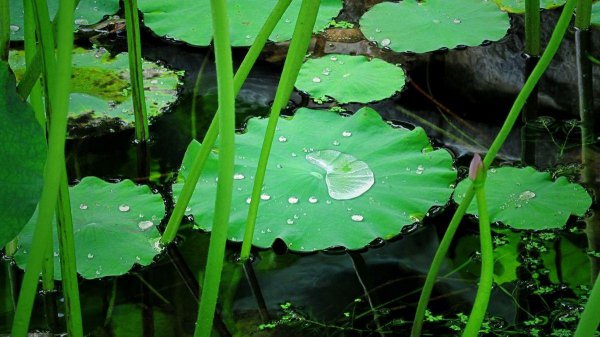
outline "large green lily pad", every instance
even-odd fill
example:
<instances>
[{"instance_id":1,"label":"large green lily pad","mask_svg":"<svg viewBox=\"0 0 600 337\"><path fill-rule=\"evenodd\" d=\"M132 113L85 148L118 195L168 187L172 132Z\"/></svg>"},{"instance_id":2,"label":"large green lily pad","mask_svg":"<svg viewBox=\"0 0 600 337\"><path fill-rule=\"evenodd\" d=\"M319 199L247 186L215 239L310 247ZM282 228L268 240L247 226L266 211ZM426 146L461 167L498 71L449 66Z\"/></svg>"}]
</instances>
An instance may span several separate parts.
<instances>
[{"instance_id":1,"label":"large green lily pad","mask_svg":"<svg viewBox=\"0 0 600 337\"><path fill-rule=\"evenodd\" d=\"M583 216L590 206L592 201L590 196L581 185L571 183L564 177L560 177L556 181L552 181L550 174L546 172L539 172L531 167L519 168L504 167L489 170L485 186L490 221L499 222L517 229L526 229L537 230L559 228L564 226L570 215ZM471 181L463 180L457 185L454 198L459 204L463 199L465 191ZM467 211L472 214L478 214L476 202L472 202Z\"/></svg>"},{"instance_id":2,"label":"large green lily pad","mask_svg":"<svg viewBox=\"0 0 600 337\"><path fill-rule=\"evenodd\" d=\"M512 13L521 14L525 12L525 4L526 0L493 0L502 10ZM567 0L540 0L540 8L547 9L551 9L559 7L565 4Z\"/></svg>"},{"instance_id":3,"label":"large green lily pad","mask_svg":"<svg viewBox=\"0 0 600 337\"><path fill-rule=\"evenodd\" d=\"M94 50L88 50L76 48L73 55L73 69L72 90L69 114L69 136L96 134L124 129L134 127L133 107L129 74L128 53L121 53L112 58L104 49ZM178 87L180 83L178 73L152 62L144 62L143 66L145 94L148 118L157 117L172 103L176 100ZM15 71L17 78L23 74L25 67L24 53L20 51L12 51L9 62Z\"/></svg>"},{"instance_id":4,"label":"large green lily pad","mask_svg":"<svg viewBox=\"0 0 600 337\"><path fill-rule=\"evenodd\" d=\"M2 247L16 236L27 222L35 210L43 186L43 171L46 155L46 146L45 133L35 117L31 106L19 98L16 92L16 81L8 66L5 62L0 62L0 157L2 161L0 168L0 217L0 247Z\"/></svg>"},{"instance_id":5,"label":"large green lily pad","mask_svg":"<svg viewBox=\"0 0 600 337\"><path fill-rule=\"evenodd\" d=\"M369 40L377 42L379 46L389 48L397 52L409 52L422 53L437 50L443 48L454 48L461 45L470 46L480 45L483 41L493 41L498 40L505 36L510 26L508 14L499 10L497 6L491 1L483 0L426 0L418 2L417 0L405 0L398 3L384 2L376 5L363 15L360 21L361 30Z\"/></svg>"},{"instance_id":6,"label":"large green lily pad","mask_svg":"<svg viewBox=\"0 0 600 337\"><path fill-rule=\"evenodd\" d=\"M421 220L432 206L446 204L451 193L451 184L457 179L450 154L445 150L433 150L423 128L411 130L393 127L383 121L377 112L369 108L363 108L350 117L343 117L333 112L301 108L292 119L280 119L267 170L254 237L254 245L263 248L270 247L277 238L282 239L292 251L315 251L337 246L358 250L378 238L389 239L399 234L403 227ZM236 156L233 203L228 238L233 241L242 241L256 166L268 120L255 118L249 121L246 133L236 136ZM217 156L214 152L209 158L190 204L189 212L193 215L197 226L204 230L211 231L217 172ZM201 144L194 141L189 146L179 175L184 179ZM174 197L180 193L182 183L173 185Z\"/></svg>"},{"instance_id":7,"label":"large green lily pad","mask_svg":"<svg viewBox=\"0 0 600 337\"><path fill-rule=\"evenodd\" d=\"M591 21L592 26L596 27L594 28L599 28L600 26L600 2L594 2L592 6Z\"/></svg>"},{"instance_id":8,"label":"large green lily pad","mask_svg":"<svg viewBox=\"0 0 600 337\"><path fill-rule=\"evenodd\" d=\"M88 25L96 23L103 19L105 15L110 15L116 13L119 9L119 0L81 0L74 13L74 27L75 31L80 25ZM10 0L11 30L11 40L23 40L24 36L24 23L23 0ZM47 0L48 4L49 12L53 19L59 9L59 0Z\"/></svg>"},{"instance_id":9,"label":"large green lily pad","mask_svg":"<svg viewBox=\"0 0 600 337\"><path fill-rule=\"evenodd\" d=\"M319 58L307 60L302 66L295 86L300 90L308 93L313 97L321 99L325 97L330 97L341 103L357 102L364 103L385 99L402 89L405 83L405 74L401 68L379 59L370 60L364 56L337 55L333 54Z\"/></svg>"},{"instance_id":10,"label":"large green lily pad","mask_svg":"<svg viewBox=\"0 0 600 337\"><path fill-rule=\"evenodd\" d=\"M210 44L212 37L212 27L209 0L139 0L138 4L140 9L144 14L144 23L158 35L186 42L193 45L206 46ZM252 44L260 29L278 0L227 0L230 26L231 42L232 46L248 46ZM270 41L279 42L291 39L301 2L300 0L293 0L290 6L273 32L270 37ZM342 0L322 0L314 30L318 31L327 27L332 18L336 17L342 8Z\"/></svg>"},{"instance_id":11,"label":"large green lily pad","mask_svg":"<svg viewBox=\"0 0 600 337\"><path fill-rule=\"evenodd\" d=\"M164 215L164 205L160 195L152 193L146 185L138 186L128 179L115 184L106 182L96 177L86 177L78 184L70 189L71 206L73 219L77 270L82 277L89 279L126 274L135 263L147 267L161 250L159 243L160 235L156 227ZM37 216L37 212L19 235L19 248L14 258L20 268L25 268ZM55 278L60 279L60 270L56 226L54 226L54 254Z\"/></svg>"}]
</instances>

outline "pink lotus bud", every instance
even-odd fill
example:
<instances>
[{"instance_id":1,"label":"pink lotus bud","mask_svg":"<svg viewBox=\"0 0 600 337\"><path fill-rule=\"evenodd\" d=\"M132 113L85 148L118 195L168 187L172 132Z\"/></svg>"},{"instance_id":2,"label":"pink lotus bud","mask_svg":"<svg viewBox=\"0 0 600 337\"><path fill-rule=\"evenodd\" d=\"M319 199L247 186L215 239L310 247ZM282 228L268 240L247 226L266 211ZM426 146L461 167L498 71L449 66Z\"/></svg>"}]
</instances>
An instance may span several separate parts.
<instances>
[{"instance_id":1,"label":"pink lotus bud","mask_svg":"<svg viewBox=\"0 0 600 337\"><path fill-rule=\"evenodd\" d=\"M482 168L483 167L483 163L481 158L480 155L476 153L473 157L473 158L470 164L469 171L469 179L470 179L474 181L476 179L479 172Z\"/></svg>"}]
</instances>

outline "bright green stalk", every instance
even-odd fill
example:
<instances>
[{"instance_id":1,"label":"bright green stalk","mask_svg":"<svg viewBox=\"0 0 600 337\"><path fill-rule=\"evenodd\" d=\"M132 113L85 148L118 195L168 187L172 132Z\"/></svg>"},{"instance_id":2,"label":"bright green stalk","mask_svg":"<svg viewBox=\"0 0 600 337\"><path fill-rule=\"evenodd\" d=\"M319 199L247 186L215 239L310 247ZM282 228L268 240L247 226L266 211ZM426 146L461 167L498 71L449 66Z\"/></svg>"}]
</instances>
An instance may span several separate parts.
<instances>
[{"instance_id":1,"label":"bright green stalk","mask_svg":"<svg viewBox=\"0 0 600 337\"><path fill-rule=\"evenodd\" d=\"M217 111L205 136L199 151L190 170L187 178L177 202L161 239L161 244L165 245L173 241L177 233L182 218L193 193L207 158L210 153L218 135L219 111ZM264 24L237 71L234 78L234 92L237 95L255 63L268 39L278 22L289 5L292 0L279 0Z\"/></svg>"},{"instance_id":2,"label":"bright green stalk","mask_svg":"<svg viewBox=\"0 0 600 337\"><path fill-rule=\"evenodd\" d=\"M46 80L43 86L45 97L49 98L46 102L46 109L45 109L47 118L46 123L48 129L49 120L52 114L52 98L50 94L53 89L54 82L48 79L55 78L55 62L56 64L54 45L55 47L55 41L53 31L53 26L51 23L46 0L23 0L26 1L31 1L35 19L36 21L36 31L39 38L39 49L42 55L41 60L41 68L43 75Z\"/></svg>"},{"instance_id":3,"label":"bright green stalk","mask_svg":"<svg viewBox=\"0 0 600 337\"><path fill-rule=\"evenodd\" d=\"M591 16L592 0L577 0L577 6L576 4L577 11L575 21L575 27L582 30L586 30L590 28L591 22Z\"/></svg>"},{"instance_id":4,"label":"bright green stalk","mask_svg":"<svg viewBox=\"0 0 600 337\"><path fill-rule=\"evenodd\" d=\"M540 35L540 0L525 0L525 53L530 56L536 57L540 55L541 50Z\"/></svg>"},{"instance_id":5,"label":"bright green stalk","mask_svg":"<svg viewBox=\"0 0 600 337\"><path fill-rule=\"evenodd\" d=\"M483 162L485 167L489 167L492 162L511 131L528 97L534 89L541 76L547 68L556 53L569 24L575 5L575 0L568 0L558 21L547 47L536 66L520 91L500 131L499 132L485 157ZM434 283L458 226L466 210L472 201L474 194L473 184L470 184L467 190L462 202L455 213L437 250L428 273L426 279L418 304L411 332L411 337L418 337L421 333L426 307L433 289Z\"/></svg>"},{"instance_id":6,"label":"bright green stalk","mask_svg":"<svg viewBox=\"0 0 600 337\"><path fill-rule=\"evenodd\" d=\"M227 14L227 2L223 0L211 0L211 11L214 35L214 45L218 84L218 94L220 143L218 169L219 169L214 218L207 259L206 269L207 273L203 283L203 287L194 337L210 337L218 296L224 256L232 199L235 145L234 141L235 131L235 99L232 58L229 31L229 22Z\"/></svg>"},{"instance_id":7,"label":"bright green stalk","mask_svg":"<svg viewBox=\"0 0 600 337\"><path fill-rule=\"evenodd\" d=\"M58 197L59 184L64 170L64 151L71 76L71 62L73 42L73 31L72 27L74 6L73 0L64 0L60 2L59 13L60 20L57 24L57 59L56 74L53 78L53 84L51 95L53 106L53 116L49 136L48 157L44 172L44 185L39 204L39 211L26 271L23 280L13 324L11 336L16 337L26 337L32 308L36 293L38 279L44 254L48 246L48 239L52 234L51 223Z\"/></svg>"},{"instance_id":8,"label":"bright green stalk","mask_svg":"<svg viewBox=\"0 0 600 337\"><path fill-rule=\"evenodd\" d=\"M482 164L476 170L476 177L472 184L475 190L478 208L480 234L481 256L482 263L480 279L475 300L466 326L464 331L461 337L477 337L479 331L485 317L492 289L494 264L492 238L488 211L485 194L485 189L486 169Z\"/></svg>"},{"instance_id":9,"label":"bright green stalk","mask_svg":"<svg viewBox=\"0 0 600 337\"><path fill-rule=\"evenodd\" d=\"M10 41L10 13L9 0L0 0L0 60L7 62L8 58Z\"/></svg>"},{"instance_id":10,"label":"bright green stalk","mask_svg":"<svg viewBox=\"0 0 600 337\"><path fill-rule=\"evenodd\" d=\"M77 274L72 215L71 209L66 170L65 167L60 183L57 207L58 221L57 220L58 228L57 229L60 255L60 261L62 280L62 288L65 301L67 329L67 335L74 337L83 337L83 328Z\"/></svg>"},{"instance_id":11,"label":"bright green stalk","mask_svg":"<svg viewBox=\"0 0 600 337\"><path fill-rule=\"evenodd\" d=\"M35 17L31 0L23 0L24 14L24 43L26 62L27 68L31 67L37 50L35 27ZM41 84L39 80L37 80L34 85L30 94L29 101L34 111L36 118L42 127L45 129L45 124L46 120L43 105ZM26 100L26 97L22 98Z\"/></svg>"},{"instance_id":12,"label":"bright green stalk","mask_svg":"<svg viewBox=\"0 0 600 337\"><path fill-rule=\"evenodd\" d=\"M249 258L260 199L261 190L263 186L267 166L272 144L281 110L287 105L295 83L305 55L308 49L312 35L312 31L320 5L320 0L303 0L296 24L292 39L271 111L263 143L255 176L242 247L240 257L243 262Z\"/></svg>"},{"instance_id":13,"label":"bright green stalk","mask_svg":"<svg viewBox=\"0 0 600 337\"><path fill-rule=\"evenodd\" d=\"M130 80L132 89L132 96L134 111L136 140L141 141L146 141L149 137L148 123L144 91L141 48L140 32L138 12L137 0L124 0L127 36L128 53L129 57Z\"/></svg>"},{"instance_id":14,"label":"bright green stalk","mask_svg":"<svg viewBox=\"0 0 600 337\"><path fill-rule=\"evenodd\" d=\"M596 332L600 323L600 277L596 277L596 280L591 293L576 329L574 337L593 337L595 332Z\"/></svg>"}]
</instances>

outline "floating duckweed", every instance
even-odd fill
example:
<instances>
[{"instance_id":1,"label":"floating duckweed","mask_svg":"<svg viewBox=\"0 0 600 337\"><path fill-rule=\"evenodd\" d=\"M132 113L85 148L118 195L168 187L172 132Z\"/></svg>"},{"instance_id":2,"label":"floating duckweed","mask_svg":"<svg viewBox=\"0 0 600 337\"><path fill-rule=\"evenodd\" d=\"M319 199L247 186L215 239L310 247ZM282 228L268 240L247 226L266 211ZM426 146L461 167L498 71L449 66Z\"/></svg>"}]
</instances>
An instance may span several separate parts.
<instances>
[{"instance_id":1,"label":"floating duckweed","mask_svg":"<svg viewBox=\"0 0 600 337\"><path fill-rule=\"evenodd\" d=\"M297 204L299 200L297 197L293 196L288 198L288 202L291 204Z\"/></svg>"},{"instance_id":2,"label":"floating duckweed","mask_svg":"<svg viewBox=\"0 0 600 337\"><path fill-rule=\"evenodd\" d=\"M316 197L312 196L308 198L309 203L310 203L314 204L318 202L318 199Z\"/></svg>"},{"instance_id":3,"label":"floating duckweed","mask_svg":"<svg viewBox=\"0 0 600 337\"><path fill-rule=\"evenodd\" d=\"M79 209L83 210L87 210L88 209L88 205L87 204L83 204L83 203L79 205Z\"/></svg>"},{"instance_id":4,"label":"floating duckweed","mask_svg":"<svg viewBox=\"0 0 600 337\"><path fill-rule=\"evenodd\" d=\"M351 216L351 219L356 222L362 222L364 219L365 218L361 215L357 214Z\"/></svg>"},{"instance_id":5,"label":"floating duckweed","mask_svg":"<svg viewBox=\"0 0 600 337\"><path fill-rule=\"evenodd\" d=\"M138 227L141 231L145 231L153 227L153 222L148 220L144 220L146 221L141 221L138 223Z\"/></svg>"},{"instance_id":6,"label":"floating duckweed","mask_svg":"<svg viewBox=\"0 0 600 337\"><path fill-rule=\"evenodd\" d=\"M120 206L119 204L118 210L122 212L126 212L130 211L130 206L126 204L121 204Z\"/></svg>"}]
</instances>

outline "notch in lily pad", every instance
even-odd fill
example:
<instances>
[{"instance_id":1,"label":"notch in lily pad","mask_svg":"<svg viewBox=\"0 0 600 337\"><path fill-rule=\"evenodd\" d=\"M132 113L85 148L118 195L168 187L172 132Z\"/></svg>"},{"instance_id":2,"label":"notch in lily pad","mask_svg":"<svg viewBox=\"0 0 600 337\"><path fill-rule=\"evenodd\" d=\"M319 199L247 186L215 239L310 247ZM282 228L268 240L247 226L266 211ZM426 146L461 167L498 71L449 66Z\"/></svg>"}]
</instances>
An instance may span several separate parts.
<instances>
[{"instance_id":1,"label":"notch in lily pad","mask_svg":"<svg viewBox=\"0 0 600 337\"><path fill-rule=\"evenodd\" d=\"M446 48L451 49L460 46L477 46L486 41L495 41L504 37L510 27L510 22L507 13L501 11L492 1L482 0L425 0L421 1L413 0L403 0L398 3L390 2L383 2L376 5L363 15L360 21L361 30L368 40L376 42L380 47L388 48L397 52L406 52L423 53Z\"/></svg>"},{"instance_id":2,"label":"notch in lily pad","mask_svg":"<svg viewBox=\"0 0 600 337\"><path fill-rule=\"evenodd\" d=\"M129 75L128 53L121 53L113 57L104 49L88 50L78 48L73 51L73 73L69 112L69 137L73 138L96 135L128 129L134 127L134 118ZM168 69L155 63L144 61L143 65L144 87L149 121L158 116L176 100L178 88L180 84L179 73ZM9 61L18 78L25 72L25 59L23 51L11 51Z\"/></svg>"},{"instance_id":3,"label":"notch in lily pad","mask_svg":"<svg viewBox=\"0 0 600 337\"><path fill-rule=\"evenodd\" d=\"M157 227L164 215L164 205L160 195L152 193L149 187L144 185L138 186L128 179L115 184L106 182L96 177L86 177L78 184L70 188L70 192L75 246L78 274L87 279L124 275L136 264L143 266L149 265L162 249L159 244L160 234ZM27 253L30 249L37 216L37 211L18 237L19 248L15 256L15 261L20 268L26 268ZM53 227L54 243L54 256L55 278L60 279L60 269L56 223Z\"/></svg>"},{"instance_id":4,"label":"notch in lily pad","mask_svg":"<svg viewBox=\"0 0 600 337\"><path fill-rule=\"evenodd\" d=\"M105 16L115 14L119 9L119 0L81 0L74 11L74 19L73 26L76 31L80 25L90 25L101 21ZM22 0L9 0L10 4L10 38L14 41L19 41L24 39L24 12ZM48 8L51 17L54 18L58 10L60 0L47 0Z\"/></svg>"},{"instance_id":5,"label":"notch in lily pad","mask_svg":"<svg viewBox=\"0 0 600 337\"><path fill-rule=\"evenodd\" d=\"M340 246L349 249L361 249L378 238L389 239L401 233L403 229L421 220L431 207L444 205L449 199L456 176L450 153L443 149L433 149L423 129L419 128L411 130L389 126L374 109L363 108L348 118L334 112L301 108L292 119L280 119L266 174L253 241L254 245L261 248L269 248L277 238L283 240L291 251L304 252L314 251ZM232 210L228 239L239 242L243 238L258 156L268 120L254 118L249 121L246 133L236 135L236 159ZM211 153L189 205L189 209L199 229L211 231L218 167L216 154ZM200 146L198 142L194 141L188 146L179 176L185 181L188 169ZM173 185L174 198L179 196L183 183Z\"/></svg>"},{"instance_id":6,"label":"notch in lily pad","mask_svg":"<svg viewBox=\"0 0 600 337\"><path fill-rule=\"evenodd\" d=\"M556 181L552 181L549 173L536 171L533 167L520 168L506 167L493 168L488 171L486 183L486 197L488 201L488 210L491 221L499 222L516 229L538 230L555 229L563 227L571 215L583 216L591 205L592 199L583 187L577 184L571 183L564 177L559 177ZM466 188L470 182L464 179L457 185L454 197L455 201L460 204L463 199ZM466 212L478 215L476 203L472 203Z\"/></svg>"},{"instance_id":7,"label":"notch in lily pad","mask_svg":"<svg viewBox=\"0 0 600 337\"><path fill-rule=\"evenodd\" d=\"M352 102L365 103L381 100L389 97L402 90L405 84L405 73L400 67L376 58L370 59L364 56L355 56L335 54L330 54L319 58L309 59L303 64L296 82L297 89L305 92L315 99L331 98L340 103L348 103Z\"/></svg>"}]
</instances>

